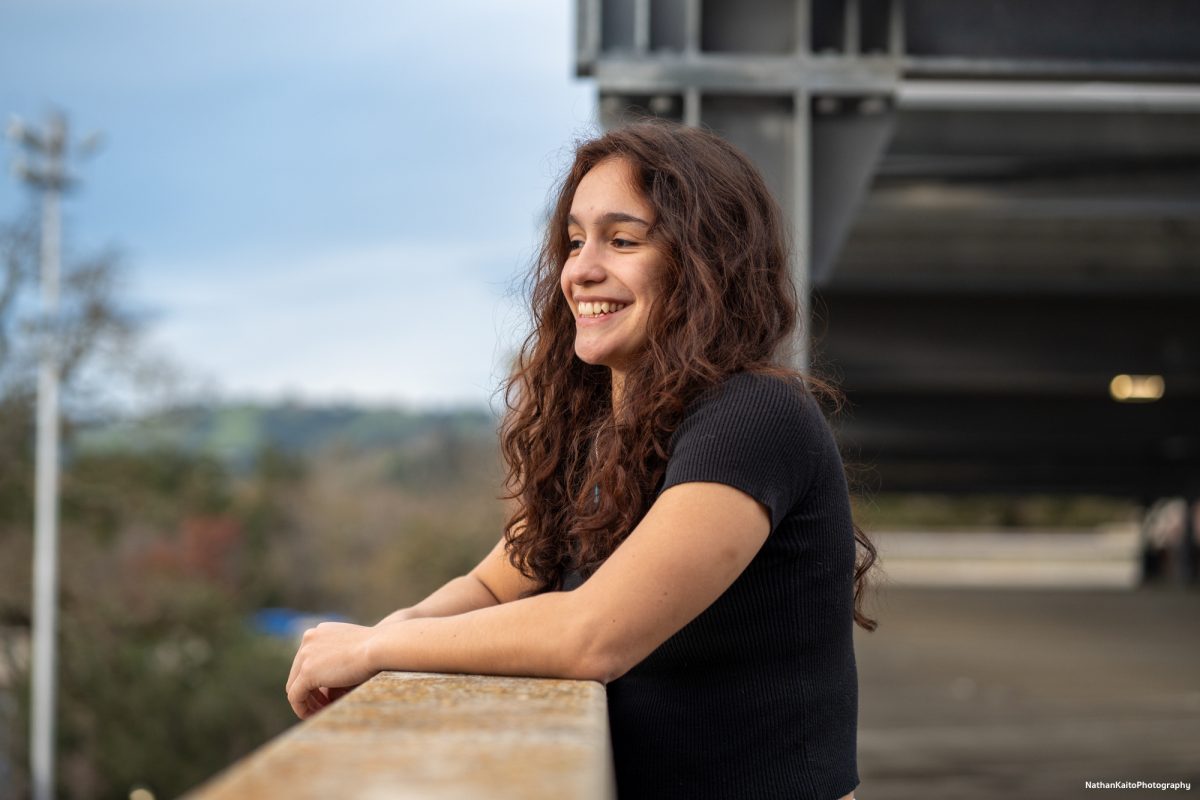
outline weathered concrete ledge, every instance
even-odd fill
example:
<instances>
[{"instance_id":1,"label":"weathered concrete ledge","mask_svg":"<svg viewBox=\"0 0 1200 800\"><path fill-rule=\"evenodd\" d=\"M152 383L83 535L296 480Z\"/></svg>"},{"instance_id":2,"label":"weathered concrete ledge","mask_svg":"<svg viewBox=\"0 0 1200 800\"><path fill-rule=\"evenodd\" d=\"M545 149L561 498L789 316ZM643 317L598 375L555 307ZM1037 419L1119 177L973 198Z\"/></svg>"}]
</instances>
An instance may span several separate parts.
<instances>
[{"instance_id":1,"label":"weathered concrete ledge","mask_svg":"<svg viewBox=\"0 0 1200 800\"><path fill-rule=\"evenodd\" d=\"M186 795L191 800L227 800L231 798L338 798L470 800L485 798L500 800L610 800L614 795L605 691L599 682L422 673L385 672L265 745Z\"/></svg>"}]
</instances>

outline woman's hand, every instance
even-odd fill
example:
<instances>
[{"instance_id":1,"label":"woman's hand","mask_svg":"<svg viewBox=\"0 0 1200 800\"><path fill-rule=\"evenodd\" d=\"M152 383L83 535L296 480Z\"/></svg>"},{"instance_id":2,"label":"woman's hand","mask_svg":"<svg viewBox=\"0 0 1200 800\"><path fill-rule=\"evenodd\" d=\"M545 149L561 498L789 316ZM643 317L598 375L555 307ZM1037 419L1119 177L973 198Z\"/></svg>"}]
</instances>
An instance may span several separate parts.
<instances>
[{"instance_id":1,"label":"woman's hand","mask_svg":"<svg viewBox=\"0 0 1200 800\"><path fill-rule=\"evenodd\" d=\"M334 622L325 622L304 632L301 645L294 659L286 686L288 700L296 714L302 719L306 718L343 695L352 688L364 682L377 672L369 663L368 643L374 630L370 627Z\"/></svg>"}]
</instances>

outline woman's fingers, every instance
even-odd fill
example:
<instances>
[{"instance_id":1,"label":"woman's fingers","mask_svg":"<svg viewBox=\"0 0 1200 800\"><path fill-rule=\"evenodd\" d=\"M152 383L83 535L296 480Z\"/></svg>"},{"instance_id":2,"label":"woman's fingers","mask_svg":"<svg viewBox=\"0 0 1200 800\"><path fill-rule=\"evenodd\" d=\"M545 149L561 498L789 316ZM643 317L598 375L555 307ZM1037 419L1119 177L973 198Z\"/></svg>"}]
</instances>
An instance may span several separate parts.
<instances>
[{"instance_id":1,"label":"woman's fingers","mask_svg":"<svg viewBox=\"0 0 1200 800\"><path fill-rule=\"evenodd\" d=\"M301 658L303 652L303 646L301 646L294 657L285 686L285 691L290 695L292 686L296 679L300 668Z\"/></svg>"},{"instance_id":2,"label":"woman's fingers","mask_svg":"<svg viewBox=\"0 0 1200 800\"><path fill-rule=\"evenodd\" d=\"M318 688L310 691L307 698L309 707L315 710L319 710L328 705L331 701L326 695L323 689Z\"/></svg>"},{"instance_id":3,"label":"woman's fingers","mask_svg":"<svg viewBox=\"0 0 1200 800\"><path fill-rule=\"evenodd\" d=\"M303 719L318 710L321 706L315 706L315 702L312 697L313 690L297 666L300 661L300 654L298 654L285 690L290 704L297 716Z\"/></svg>"},{"instance_id":4,"label":"woman's fingers","mask_svg":"<svg viewBox=\"0 0 1200 800\"><path fill-rule=\"evenodd\" d=\"M320 689L312 689L302 695L300 700L291 702L295 710L299 705L298 716L302 719L306 718L316 713L326 706L330 702Z\"/></svg>"},{"instance_id":5,"label":"woman's fingers","mask_svg":"<svg viewBox=\"0 0 1200 800\"><path fill-rule=\"evenodd\" d=\"M356 687L320 687L309 690L299 701L289 699L291 704L298 717L304 719L316 713L333 702L343 697Z\"/></svg>"},{"instance_id":6,"label":"woman's fingers","mask_svg":"<svg viewBox=\"0 0 1200 800\"><path fill-rule=\"evenodd\" d=\"M305 631L301 638L301 644L293 660L285 687L285 693L289 696L289 701L298 716L303 719L306 715L305 711L309 711L307 704L307 697L302 696L295 685L299 677L305 653L305 644L313 634L313 628ZM295 695L300 695L305 699L295 699Z\"/></svg>"},{"instance_id":7,"label":"woman's fingers","mask_svg":"<svg viewBox=\"0 0 1200 800\"><path fill-rule=\"evenodd\" d=\"M331 687L326 690L330 701L335 701L343 697L357 687Z\"/></svg>"},{"instance_id":8,"label":"woman's fingers","mask_svg":"<svg viewBox=\"0 0 1200 800\"><path fill-rule=\"evenodd\" d=\"M290 669L285 689L290 704L297 716L303 719L343 696L354 687L360 684L374 673L365 662L363 642L372 629L361 626L338 623L323 623L304 632ZM327 689L321 686L331 684L341 684L335 688Z\"/></svg>"},{"instance_id":9,"label":"woman's fingers","mask_svg":"<svg viewBox=\"0 0 1200 800\"><path fill-rule=\"evenodd\" d=\"M294 696L290 690L288 696L288 701L294 712L301 720L313 713L308 706L307 695Z\"/></svg>"}]
</instances>

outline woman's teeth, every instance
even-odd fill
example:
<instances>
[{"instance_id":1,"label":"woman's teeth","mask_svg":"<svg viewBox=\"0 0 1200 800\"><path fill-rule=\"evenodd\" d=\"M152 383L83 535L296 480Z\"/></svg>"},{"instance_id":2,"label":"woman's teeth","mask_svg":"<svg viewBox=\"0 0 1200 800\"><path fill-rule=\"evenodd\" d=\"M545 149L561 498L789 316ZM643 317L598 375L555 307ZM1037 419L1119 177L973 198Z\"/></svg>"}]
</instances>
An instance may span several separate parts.
<instances>
[{"instance_id":1,"label":"woman's teeth","mask_svg":"<svg viewBox=\"0 0 1200 800\"><path fill-rule=\"evenodd\" d=\"M622 304L606 302L580 302L578 306L580 316L593 317L599 316L606 313L614 313L621 310L626 307L626 304Z\"/></svg>"}]
</instances>

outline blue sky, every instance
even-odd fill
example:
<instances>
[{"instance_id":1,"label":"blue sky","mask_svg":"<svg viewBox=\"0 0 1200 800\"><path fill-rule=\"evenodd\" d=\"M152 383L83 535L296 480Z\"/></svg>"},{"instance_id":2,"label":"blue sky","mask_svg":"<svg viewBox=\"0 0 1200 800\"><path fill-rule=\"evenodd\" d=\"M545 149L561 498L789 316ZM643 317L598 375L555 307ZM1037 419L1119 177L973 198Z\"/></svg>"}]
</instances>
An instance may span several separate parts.
<instances>
[{"instance_id":1,"label":"blue sky","mask_svg":"<svg viewBox=\"0 0 1200 800\"><path fill-rule=\"evenodd\" d=\"M526 324L515 286L533 251L548 191L568 158L571 140L594 131L594 86L573 77L573 3L549 0L514 3L452 0L436 3L189 0L107 2L6 0L0 7L0 113L38 122L52 106L68 111L76 134L103 131L106 145L81 167L85 186L65 204L71 247L79 252L116 244L125 254L128 302L148 312L147 350L167 357L192 380L230 396L434 405L487 403ZM0 183L0 217L12 217L28 200L8 172ZM5 143L5 163L17 154Z\"/></svg>"}]
</instances>

